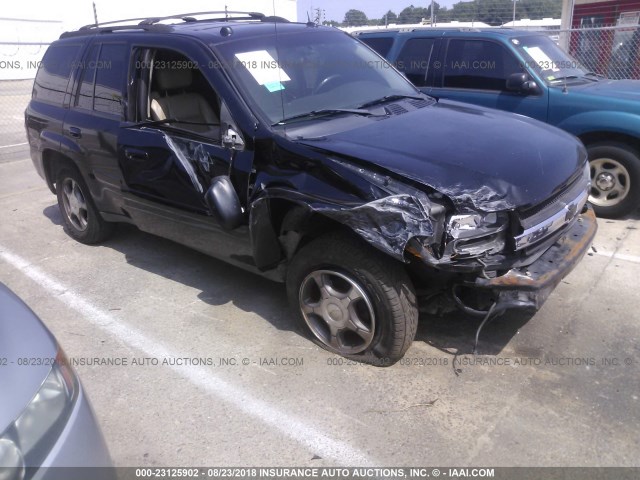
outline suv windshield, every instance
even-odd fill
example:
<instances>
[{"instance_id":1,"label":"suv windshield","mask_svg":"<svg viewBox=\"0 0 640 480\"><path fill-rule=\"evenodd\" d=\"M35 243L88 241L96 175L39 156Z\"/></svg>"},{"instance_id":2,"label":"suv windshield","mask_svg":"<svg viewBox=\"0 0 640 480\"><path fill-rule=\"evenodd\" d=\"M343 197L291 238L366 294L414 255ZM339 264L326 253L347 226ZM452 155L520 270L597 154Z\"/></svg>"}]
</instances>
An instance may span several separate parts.
<instances>
[{"instance_id":1,"label":"suv windshield","mask_svg":"<svg viewBox=\"0 0 640 480\"><path fill-rule=\"evenodd\" d=\"M363 44L348 35L329 30L308 28L303 31L281 33L255 38L242 38L212 47L219 52L232 76L272 124L313 112L357 108L388 96L416 96L420 93L387 63ZM308 118L317 118L313 115Z\"/></svg>"},{"instance_id":2,"label":"suv windshield","mask_svg":"<svg viewBox=\"0 0 640 480\"><path fill-rule=\"evenodd\" d=\"M570 81L578 81L583 82L595 79L595 74L589 73L578 61L563 50L549 37L540 35L542 36L528 36L517 38L511 40L529 66L539 72L541 76L548 85L558 85Z\"/></svg>"}]
</instances>

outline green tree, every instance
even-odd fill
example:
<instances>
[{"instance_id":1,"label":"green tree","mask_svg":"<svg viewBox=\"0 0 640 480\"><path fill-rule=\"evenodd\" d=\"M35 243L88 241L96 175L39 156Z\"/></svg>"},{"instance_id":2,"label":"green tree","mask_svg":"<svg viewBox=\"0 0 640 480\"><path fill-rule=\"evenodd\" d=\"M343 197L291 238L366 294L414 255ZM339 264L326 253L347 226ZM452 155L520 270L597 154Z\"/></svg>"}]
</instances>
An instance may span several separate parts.
<instances>
[{"instance_id":1,"label":"green tree","mask_svg":"<svg viewBox=\"0 0 640 480\"><path fill-rule=\"evenodd\" d=\"M398 18L397 14L390 10L382 17L382 23L380 24L384 25L385 23L385 18L386 20L386 24L398 23L397 22Z\"/></svg>"},{"instance_id":2,"label":"green tree","mask_svg":"<svg viewBox=\"0 0 640 480\"><path fill-rule=\"evenodd\" d=\"M447 20L468 21L480 21L494 26L501 25L513 19L513 4L512 0L475 0L471 2L459 2L453 5L451 9L446 11ZM557 0L519 0L516 4L516 19L527 18L536 19L540 19L548 17L556 18L560 18L561 12L561 3ZM443 22L442 14L438 14L438 21Z\"/></svg>"},{"instance_id":3,"label":"green tree","mask_svg":"<svg viewBox=\"0 0 640 480\"><path fill-rule=\"evenodd\" d=\"M421 22L423 18L427 18L430 14L426 8L419 7L415 7L412 5L402 10L398 16L398 24L416 24Z\"/></svg>"},{"instance_id":4,"label":"green tree","mask_svg":"<svg viewBox=\"0 0 640 480\"><path fill-rule=\"evenodd\" d=\"M353 9L347 11L345 15L343 23L347 26L360 26L367 25L368 21L367 17L365 13L359 10Z\"/></svg>"}]
</instances>

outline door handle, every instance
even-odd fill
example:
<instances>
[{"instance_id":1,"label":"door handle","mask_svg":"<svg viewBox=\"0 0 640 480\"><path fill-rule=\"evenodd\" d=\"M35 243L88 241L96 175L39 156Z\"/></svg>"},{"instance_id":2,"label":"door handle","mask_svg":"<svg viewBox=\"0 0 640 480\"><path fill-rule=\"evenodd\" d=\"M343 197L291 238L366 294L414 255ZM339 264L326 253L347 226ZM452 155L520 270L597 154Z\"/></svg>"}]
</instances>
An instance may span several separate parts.
<instances>
[{"instance_id":1,"label":"door handle","mask_svg":"<svg viewBox=\"0 0 640 480\"><path fill-rule=\"evenodd\" d=\"M126 157L131 160L147 160L148 158L148 153L145 151L136 149L126 148L124 152Z\"/></svg>"},{"instance_id":2,"label":"door handle","mask_svg":"<svg viewBox=\"0 0 640 480\"><path fill-rule=\"evenodd\" d=\"M77 127L69 127L68 132L70 136L77 138L81 138L82 134L81 133L81 129Z\"/></svg>"}]
</instances>

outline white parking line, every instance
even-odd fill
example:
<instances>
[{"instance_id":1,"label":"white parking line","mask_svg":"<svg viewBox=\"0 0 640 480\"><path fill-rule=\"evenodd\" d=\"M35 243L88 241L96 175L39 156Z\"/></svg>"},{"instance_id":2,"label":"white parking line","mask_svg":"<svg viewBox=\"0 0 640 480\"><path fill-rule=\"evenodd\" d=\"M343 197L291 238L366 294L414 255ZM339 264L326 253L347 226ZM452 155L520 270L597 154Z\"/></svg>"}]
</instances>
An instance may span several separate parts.
<instances>
[{"instance_id":1,"label":"white parking line","mask_svg":"<svg viewBox=\"0 0 640 480\"><path fill-rule=\"evenodd\" d=\"M317 428L253 396L247 391L224 380L202 367L189 367L176 365L170 367L197 387L276 429L293 440L307 447L312 453L333 461L342 466L371 466L376 465L366 454L342 441L334 439ZM75 292L23 258L0 246L0 258L21 272L40 286L54 295L69 307L77 311L93 324L117 338L122 342L152 357L185 357L189 355L172 351L159 342L148 337L143 333L119 320L83 298Z\"/></svg>"},{"instance_id":2,"label":"white parking line","mask_svg":"<svg viewBox=\"0 0 640 480\"><path fill-rule=\"evenodd\" d=\"M15 147L19 146L23 146L28 144L28 142L23 142L25 143L12 144L8 145L4 145L0 146L0 149L5 148Z\"/></svg>"},{"instance_id":3,"label":"white parking line","mask_svg":"<svg viewBox=\"0 0 640 480\"><path fill-rule=\"evenodd\" d=\"M598 256L599 255L611 258L627 261L634 263L640 263L640 256L636 256L605 251L599 250L595 252Z\"/></svg>"}]
</instances>

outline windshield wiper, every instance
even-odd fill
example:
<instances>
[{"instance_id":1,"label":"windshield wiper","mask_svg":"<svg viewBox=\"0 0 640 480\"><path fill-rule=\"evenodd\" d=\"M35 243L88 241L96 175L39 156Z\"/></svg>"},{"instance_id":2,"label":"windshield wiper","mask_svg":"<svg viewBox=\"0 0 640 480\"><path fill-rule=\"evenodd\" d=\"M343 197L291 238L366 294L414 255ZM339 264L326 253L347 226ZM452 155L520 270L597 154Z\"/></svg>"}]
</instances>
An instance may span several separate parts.
<instances>
[{"instance_id":1,"label":"windshield wiper","mask_svg":"<svg viewBox=\"0 0 640 480\"><path fill-rule=\"evenodd\" d=\"M197 122L180 120L176 118L166 118L168 119L156 120L147 120L143 121L130 125L125 125L124 128L134 128L144 126L157 126L165 124L176 123L191 125L208 126L220 126L220 124L216 123Z\"/></svg>"},{"instance_id":2,"label":"windshield wiper","mask_svg":"<svg viewBox=\"0 0 640 480\"><path fill-rule=\"evenodd\" d=\"M594 72L586 72L583 76L585 77L590 76L597 77L593 80L598 81L599 81L600 78L605 78L605 76Z\"/></svg>"},{"instance_id":3,"label":"windshield wiper","mask_svg":"<svg viewBox=\"0 0 640 480\"><path fill-rule=\"evenodd\" d=\"M274 126L283 125L289 122L300 119L317 117L333 115L337 114L346 113L364 116L373 116L374 114L366 110L358 109L322 109L308 112L291 116L283 119L271 125Z\"/></svg>"},{"instance_id":4,"label":"windshield wiper","mask_svg":"<svg viewBox=\"0 0 640 480\"><path fill-rule=\"evenodd\" d=\"M366 108L391 101L406 99L424 100L424 97L413 95L396 94L392 95L385 96L381 98L367 102L359 106L358 108L362 109Z\"/></svg>"}]
</instances>

